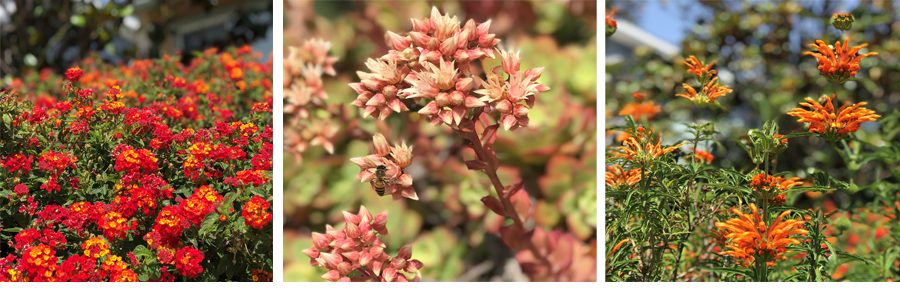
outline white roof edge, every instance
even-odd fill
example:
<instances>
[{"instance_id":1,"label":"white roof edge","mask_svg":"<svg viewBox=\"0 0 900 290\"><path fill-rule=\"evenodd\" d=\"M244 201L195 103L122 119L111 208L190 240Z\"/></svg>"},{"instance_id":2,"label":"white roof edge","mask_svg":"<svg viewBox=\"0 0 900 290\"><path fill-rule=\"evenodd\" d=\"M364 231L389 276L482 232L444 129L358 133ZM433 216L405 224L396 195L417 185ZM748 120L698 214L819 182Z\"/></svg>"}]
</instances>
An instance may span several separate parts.
<instances>
[{"instance_id":1,"label":"white roof edge","mask_svg":"<svg viewBox=\"0 0 900 290\"><path fill-rule=\"evenodd\" d=\"M610 38L615 41L627 46L646 46L654 50L657 54L670 59L676 56L680 52L680 48L647 32L636 25L623 19L624 20L617 20L617 31Z\"/></svg>"}]
</instances>

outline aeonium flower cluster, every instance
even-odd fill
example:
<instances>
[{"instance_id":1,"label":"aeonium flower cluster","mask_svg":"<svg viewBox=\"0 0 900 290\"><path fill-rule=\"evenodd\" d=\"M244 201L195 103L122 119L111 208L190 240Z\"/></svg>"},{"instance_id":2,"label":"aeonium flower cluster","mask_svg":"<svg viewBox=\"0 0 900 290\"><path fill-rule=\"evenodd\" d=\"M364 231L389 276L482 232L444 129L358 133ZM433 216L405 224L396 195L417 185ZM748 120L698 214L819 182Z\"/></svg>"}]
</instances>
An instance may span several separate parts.
<instances>
[{"instance_id":1,"label":"aeonium flower cluster","mask_svg":"<svg viewBox=\"0 0 900 290\"><path fill-rule=\"evenodd\" d=\"M339 129L338 124L330 119L321 117L318 112L328 112L329 108L326 103L328 95L324 88L323 75L334 76L336 72L333 66L338 58L328 55L332 43L319 39L309 39L298 47L288 47L288 54L284 61L284 98L285 128L291 128L285 131L285 147L298 158L306 151L309 146L321 146L330 153L334 150L332 141Z\"/></svg>"},{"instance_id":2,"label":"aeonium flower cluster","mask_svg":"<svg viewBox=\"0 0 900 290\"><path fill-rule=\"evenodd\" d=\"M490 21L479 24L470 19L463 26L457 18L442 14L434 7L428 19L412 19L412 31L404 35L388 31L386 38L390 51L379 58L367 60L366 65L370 72L358 72L361 82L349 84L359 94L353 104L362 109L364 116L385 119L391 114L408 111L413 107L420 108L416 111L435 123L457 126L474 111L498 112L497 118L508 131L528 124L528 109L533 106L536 94L548 90L547 86L537 83L543 68L535 68L521 71L518 53L497 48L499 40L489 33ZM501 56L502 65L486 71L484 80L473 63L487 57L494 58L496 53Z\"/></svg>"},{"instance_id":3,"label":"aeonium flower cluster","mask_svg":"<svg viewBox=\"0 0 900 290\"><path fill-rule=\"evenodd\" d=\"M357 214L343 212L345 224L344 228L339 230L327 224L325 233L312 233L313 247L303 251L310 259L310 263L315 266L324 268L327 272L321 277L327 280L344 282L355 281L384 282L395 282L417 281L421 278L419 271L423 266L422 262L411 258L412 254L410 246L403 246L393 258L385 252L387 247L380 237L389 234L386 227L387 219L387 214L383 212L374 217L363 205Z\"/></svg>"}]
</instances>

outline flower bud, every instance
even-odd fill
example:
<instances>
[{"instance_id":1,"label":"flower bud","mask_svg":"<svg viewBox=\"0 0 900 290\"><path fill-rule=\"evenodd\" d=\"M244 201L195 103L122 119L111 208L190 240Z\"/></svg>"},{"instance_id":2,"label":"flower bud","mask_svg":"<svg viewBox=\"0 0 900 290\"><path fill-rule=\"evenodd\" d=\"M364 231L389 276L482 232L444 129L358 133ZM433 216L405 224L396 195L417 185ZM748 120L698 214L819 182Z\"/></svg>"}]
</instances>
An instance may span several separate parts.
<instances>
[{"instance_id":1,"label":"flower bud","mask_svg":"<svg viewBox=\"0 0 900 290\"><path fill-rule=\"evenodd\" d=\"M453 91L450 95L451 105L456 106L463 105L465 100L465 95L459 91Z\"/></svg>"},{"instance_id":2,"label":"flower bud","mask_svg":"<svg viewBox=\"0 0 900 290\"><path fill-rule=\"evenodd\" d=\"M409 38L401 36L400 35L390 31L388 31L385 36L387 45L396 50L402 50L410 45L411 42Z\"/></svg>"},{"instance_id":3,"label":"flower bud","mask_svg":"<svg viewBox=\"0 0 900 290\"><path fill-rule=\"evenodd\" d=\"M855 20L854 16L849 13L837 12L832 15L831 20L833 26L838 29L844 31L851 29L852 25Z\"/></svg>"},{"instance_id":4,"label":"flower bud","mask_svg":"<svg viewBox=\"0 0 900 290\"><path fill-rule=\"evenodd\" d=\"M390 147L386 140L386 139L382 134L378 133L376 133L373 137L373 143L375 148L375 152L377 156L381 156L382 157L387 156L390 152Z\"/></svg>"},{"instance_id":5,"label":"flower bud","mask_svg":"<svg viewBox=\"0 0 900 290\"><path fill-rule=\"evenodd\" d=\"M497 103L496 102L495 108L497 111L503 114L507 114L511 112L513 110L513 106L512 103L507 100L504 100Z\"/></svg>"},{"instance_id":6,"label":"flower bud","mask_svg":"<svg viewBox=\"0 0 900 290\"><path fill-rule=\"evenodd\" d=\"M318 249L325 249L328 247L329 241L326 235L324 235L320 233L313 232L312 234L312 238L314 246Z\"/></svg>"},{"instance_id":7,"label":"flower bud","mask_svg":"<svg viewBox=\"0 0 900 290\"><path fill-rule=\"evenodd\" d=\"M339 280L341 276L339 272L336 270L331 270L321 276L323 279L334 282Z\"/></svg>"},{"instance_id":8,"label":"flower bud","mask_svg":"<svg viewBox=\"0 0 900 290\"><path fill-rule=\"evenodd\" d=\"M405 245L399 250L396 257L402 260L407 260L411 258L412 254L412 250L410 245Z\"/></svg>"},{"instance_id":9,"label":"flower bud","mask_svg":"<svg viewBox=\"0 0 900 290\"><path fill-rule=\"evenodd\" d=\"M389 282L394 281L397 276L397 272L396 269L388 267L389 268L385 268L382 272L382 279L387 282Z\"/></svg>"}]
</instances>

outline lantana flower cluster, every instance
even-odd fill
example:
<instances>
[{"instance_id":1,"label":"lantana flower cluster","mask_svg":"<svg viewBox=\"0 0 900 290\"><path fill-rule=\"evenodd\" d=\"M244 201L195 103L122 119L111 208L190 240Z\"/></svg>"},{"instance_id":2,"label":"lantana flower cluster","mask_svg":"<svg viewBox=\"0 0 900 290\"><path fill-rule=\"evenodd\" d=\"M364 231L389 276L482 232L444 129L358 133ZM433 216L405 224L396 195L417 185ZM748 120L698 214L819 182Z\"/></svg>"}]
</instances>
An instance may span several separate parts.
<instances>
[{"instance_id":1,"label":"lantana flower cluster","mask_svg":"<svg viewBox=\"0 0 900 290\"><path fill-rule=\"evenodd\" d=\"M113 66L87 59L65 71L61 77L46 71L17 78L0 93L0 129L7 138L0 145L0 240L15 241L0 247L0 281L190 281L253 280L272 270L271 238L272 106L271 62L259 63L260 56L247 46L226 51L208 50L183 63L180 56L168 56L155 60L135 60L126 65Z\"/></svg>"},{"instance_id":2,"label":"lantana flower cluster","mask_svg":"<svg viewBox=\"0 0 900 290\"><path fill-rule=\"evenodd\" d=\"M387 32L386 41L390 50L383 56L365 61L369 72L358 72L360 82L349 84L359 94L353 104L363 110L363 115L385 120L390 114L413 110L426 117L434 124L445 124L452 127L459 126L464 118L470 117L470 111L496 112L496 116L505 129L510 130L527 125L529 109L534 105L536 93L549 90L547 86L537 83L543 68L532 68L522 72L518 53L498 48L499 39L489 32L491 21L478 24L472 19L463 24L454 16L440 14L437 8L433 8L428 19L412 19L412 31L405 34ZM488 58L494 58L499 55L502 64L484 72L484 79L475 62Z\"/></svg>"}]
</instances>

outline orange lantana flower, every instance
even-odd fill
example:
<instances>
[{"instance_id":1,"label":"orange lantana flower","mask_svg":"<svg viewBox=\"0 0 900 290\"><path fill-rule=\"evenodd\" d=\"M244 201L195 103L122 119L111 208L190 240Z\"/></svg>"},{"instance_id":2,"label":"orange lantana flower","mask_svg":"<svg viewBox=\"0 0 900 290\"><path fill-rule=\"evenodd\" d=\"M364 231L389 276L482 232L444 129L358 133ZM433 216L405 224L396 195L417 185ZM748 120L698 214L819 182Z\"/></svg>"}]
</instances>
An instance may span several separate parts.
<instances>
[{"instance_id":1,"label":"orange lantana flower","mask_svg":"<svg viewBox=\"0 0 900 290\"><path fill-rule=\"evenodd\" d=\"M857 53L860 49L865 48L868 44L864 43L850 48L848 39L842 46L841 41L836 41L833 49L828 44L821 40L816 40L814 44L809 44L813 51L803 52L803 55L809 55L815 57L818 62L818 68L821 74L834 82L841 83L855 76L859 68L859 61L866 57L878 55L877 51L863 54Z\"/></svg>"},{"instance_id":2,"label":"orange lantana flower","mask_svg":"<svg viewBox=\"0 0 900 290\"><path fill-rule=\"evenodd\" d=\"M625 186L632 186L640 182L641 178L641 170L636 168L637 169L625 170L621 165L612 165L607 167L607 170L605 174L605 180L607 187L614 188Z\"/></svg>"},{"instance_id":3,"label":"orange lantana flower","mask_svg":"<svg viewBox=\"0 0 900 290\"><path fill-rule=\"evenodd\" d=\"M861 102L856 104L850 105L845 104L836 111L832 102L833 96L830 97L826 95L823 102L818 102L807 97L804 102L799 105L804 108L798 107L788 112L787 114L798 118L798 122L809 123L809 132L823 134L828 134L835 133L841 135L851 133L858 130L861 123L874 121L881 117L872 110L863 107L868 102Z\"/></svg>"},{"instance_id":4,"label":"orange lantana flower","mask_svg":"<svg viewBox=\"0 0 900 290\"><path fill-rule=\"evenodd\" d=\"M643 127L638 127L636 133L626 139L621 146L613 150L612 157L621 158L640 162L661 157L678 149L681 145L680 143L672 146L665 147L661 145L660 137Z\"/></svg>"},{"instance_id":5,"label":"orange lantana flower","mask_svg":"<svg viewBox=\"0 0 900 290\"><path fill-rule=\"evenodd\" d=\"M802 243L797 239L791 237L798 235L805 236L809 232L803 228L805 221L800 219L784 219L791 211L783 211L770 225L766 225L755 204L750 204L751 214L745 214L733 207L731 211L738 217L730 219L725 222L718 222L714 224L728 241L726 246L727 250L717 254L735 257L744 266L752 265L757 258L765 258L768 266L774 266L775 261L786 259L784 255L788 246Z\"/></svg>"}]
</instances>

